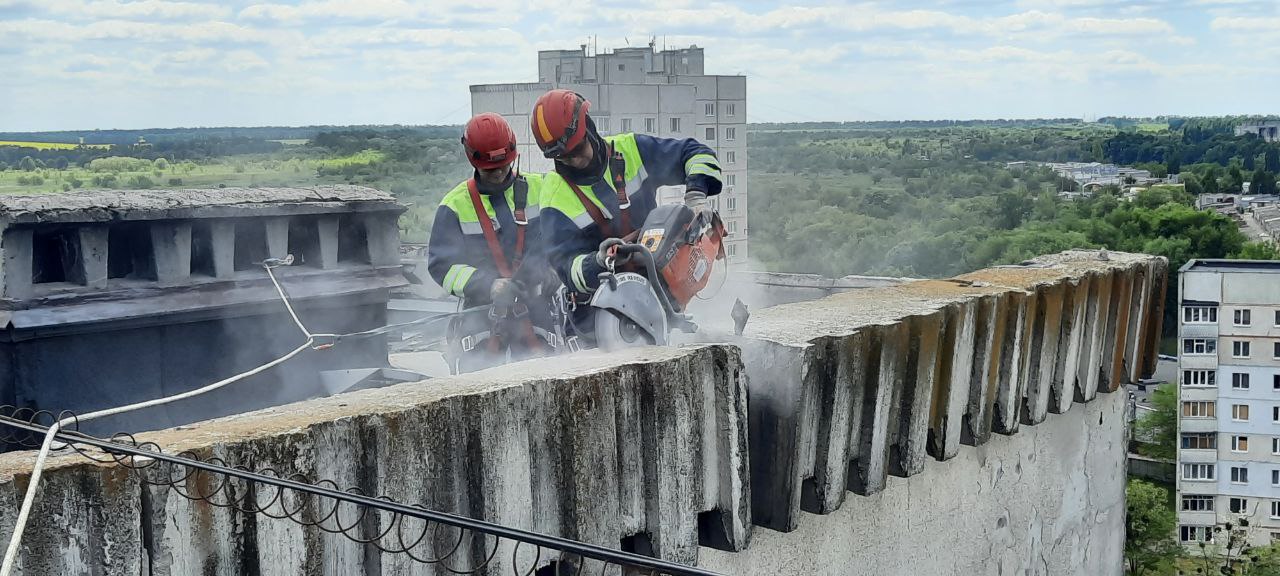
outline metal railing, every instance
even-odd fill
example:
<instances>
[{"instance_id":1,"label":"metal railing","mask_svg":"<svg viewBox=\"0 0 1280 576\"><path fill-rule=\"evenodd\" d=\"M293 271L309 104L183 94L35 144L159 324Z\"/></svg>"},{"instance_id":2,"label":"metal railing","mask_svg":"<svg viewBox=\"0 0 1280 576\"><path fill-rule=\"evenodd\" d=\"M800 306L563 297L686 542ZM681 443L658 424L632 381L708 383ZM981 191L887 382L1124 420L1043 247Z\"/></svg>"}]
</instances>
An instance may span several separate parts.
<instances>
[{"instance_id":1,"label":"metal railing","mask_svg":"<svg viewBox=\"0 0 1280 576\"><path fill-rule=\"evenodd\" d=\"M253 470L228 464L217 458L200 459L193 453L166 454L153 442L139 442L131 434L119 433L106 440L76 431L74 416L0 405L0 443L36 448L54 421L71 419L72 423L54 436L57 441L90 460L114 463L134 471L146 485L165 486L182 497L216 506L293 522L332 534L340 534L359 544L372 545L384 553L404 555L419 563L435 565L454 574L494 574L576 576L580 574L668 574L674 576L715 576L716 573L655 558L428 509L419 505L407 505L383 496L369 496L356 488L342 489L330 480L312 481L299 474L289 474L269 468Z\"/></svg>"}]
</instances>

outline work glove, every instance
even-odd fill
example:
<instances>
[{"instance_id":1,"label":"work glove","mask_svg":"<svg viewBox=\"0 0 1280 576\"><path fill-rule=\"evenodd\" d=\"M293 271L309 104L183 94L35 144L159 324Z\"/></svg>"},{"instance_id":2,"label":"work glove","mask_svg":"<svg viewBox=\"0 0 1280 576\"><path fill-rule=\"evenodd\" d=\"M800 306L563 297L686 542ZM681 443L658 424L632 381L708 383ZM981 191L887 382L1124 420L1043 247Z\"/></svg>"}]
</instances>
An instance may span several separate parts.
<instances>
[{"instance_id":1,"label":"work glove","mask_svg":"<svg viewBox=\"0 0 1280 576\"><path fill-rule=\"evenodd\" d=\"M710 204L707 198L707 194L703 191L695 189L689 189L684 196L684 201L685 205L694 211L695 215L710 211Z\"/></svg>"},{"instance_id":2,"label":"work glove","mask_svg":"<svg viewBox=\"0 0 1280 576\"><path fill-rule=\"evenodd\" d=\"M521 296L521 292L519 284L511 279L507 278L498 278L491 284L490 293L490 299L494 306L505 310L511 308Z\"/></svg>"},{"instance_id":3,"label":"work glove","mask_svg":"<svg viewBox=\"0 0 1280 576\"><path fill-rule=\"evenodd\" d=\"M615 247L624 243L621 239L615 238L608 238L601 242L595 254L595 261L601 268L608 269L607 260L611 248Z\"/></svg>"}]
</instances>

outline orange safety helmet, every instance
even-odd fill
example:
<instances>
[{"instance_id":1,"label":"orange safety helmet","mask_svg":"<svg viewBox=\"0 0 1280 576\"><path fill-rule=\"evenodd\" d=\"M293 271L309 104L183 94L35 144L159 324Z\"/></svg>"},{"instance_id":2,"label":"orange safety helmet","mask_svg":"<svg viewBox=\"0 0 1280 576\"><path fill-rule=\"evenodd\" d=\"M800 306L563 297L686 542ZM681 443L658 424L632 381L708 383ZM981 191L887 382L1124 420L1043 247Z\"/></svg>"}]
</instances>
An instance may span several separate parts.
<instances>
[{"instance_id":1,"label":"orange safety helmet","mask_svg":"<svg viewBox=\"0 0 1280 576\"><path fill-rule=\"evenodd\" d=\"M471 118L466 125L461 141L469 161L475 168L485 170L499 168L510 164L517 159L516 137L512 129L503 117L495 113L482 113Z\"/></svg>"},{"instance_id":2,"label":"orange safety helmet","mask_svg":"<svg viewBox=\"0 0 1280 576\"><path fill-rule=\"evenodd\" d=\"M539 97L535 104L531 115L530 124L535 140L545 157L553 159L558 158L575 149L583 140L588 130L587 115L590 108L590 102L580 95L568 89L554 89Z\"/></svg>"}]
</instances>

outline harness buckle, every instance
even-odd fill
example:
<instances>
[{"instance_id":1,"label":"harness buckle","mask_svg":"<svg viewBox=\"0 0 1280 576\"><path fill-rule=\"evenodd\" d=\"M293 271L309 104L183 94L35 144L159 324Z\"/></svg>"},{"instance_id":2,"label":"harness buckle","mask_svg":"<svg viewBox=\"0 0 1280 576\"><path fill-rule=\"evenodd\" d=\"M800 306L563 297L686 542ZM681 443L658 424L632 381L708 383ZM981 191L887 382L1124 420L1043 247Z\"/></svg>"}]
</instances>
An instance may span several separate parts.
<instances>
[{"instance_id":1,"label":"harness buckle","mask_svg":"<svg viewBox=\"0 0 1280 576\"><path fill-rule=\"evenodd\" d=\"M471 335L467 335L462 338L460 343L462 348L464 352L471 352L476 346L475 338Z\"/></svg>"}]
</instances>

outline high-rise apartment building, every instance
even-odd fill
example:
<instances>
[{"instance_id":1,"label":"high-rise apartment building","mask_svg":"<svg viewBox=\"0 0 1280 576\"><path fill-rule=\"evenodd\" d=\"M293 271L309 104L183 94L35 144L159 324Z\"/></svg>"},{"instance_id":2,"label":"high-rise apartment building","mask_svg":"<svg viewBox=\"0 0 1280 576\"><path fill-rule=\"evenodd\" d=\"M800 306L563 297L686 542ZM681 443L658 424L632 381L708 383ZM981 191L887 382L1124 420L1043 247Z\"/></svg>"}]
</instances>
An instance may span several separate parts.
<instances>
[{"instance_id":1,"label":"high-rise apartment building","mask_svg":"<svg viewBox=\"0 0 1280 576\"><path fill-rule=\"evenodd\" d=\"M1280 537L1280 262L1217 260L1193 260L1180 269L1179 348L1179 432L1177 480L1179 537L1185 544L1210 538L1213 526L1247 517L1252 544L1265 544Z\"/></svg>"},{"instance_id":2,"label":"high-rise apartment building","mask_svg":"<svg viewBox=\"0 0 1280 576\"><path fill-rule=\"evenodd\" d=\"M747 258L748 210L746 124L746 77L738 75L705 75L703 48L693 47L658 51L652 45L642 48L622 48L602 53L591 53L585 45L579 50L539 51L537 83L471 85L472 113L493 112L503 115L517 133L522 168L531 171L551 171L551 162L543 158L530 134L529 114L535 100L549 89L564 88L578 92L592 102L591 115L603 135L631 132L674 138L695 137L715 150L720 161L725 187L720 196L712 200L731 234L725 247L732 261L741 262ZM661 189L661 202L672 202L683 198L683 185Z\"/></svg>"}]
</instances>

